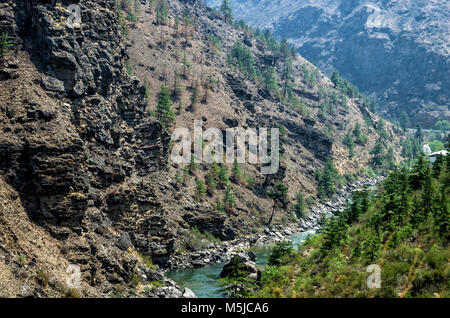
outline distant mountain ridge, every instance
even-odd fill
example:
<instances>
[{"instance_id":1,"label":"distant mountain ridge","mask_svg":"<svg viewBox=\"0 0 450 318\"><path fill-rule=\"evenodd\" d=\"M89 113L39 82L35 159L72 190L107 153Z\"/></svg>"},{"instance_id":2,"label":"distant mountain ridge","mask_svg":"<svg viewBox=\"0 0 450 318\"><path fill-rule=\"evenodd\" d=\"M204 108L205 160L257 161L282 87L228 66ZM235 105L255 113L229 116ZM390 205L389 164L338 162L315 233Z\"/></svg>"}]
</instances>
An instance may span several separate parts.
<instances>
[{"instance_id":1,"label":"distant mountain ridge","mask_svg":"<svg viewBox=\"0 0 450 318\"><path fill-rule=\"evenodd\" d=\"M403 111L409 115L412 127L417 123L431 129L437 120L450 119L449 103L450 93L449 57L450 49L450 1L422 0L418 1L406 0L387 1L379 0L358 1L354 0L321 0L317 1L305 0L298 1L290 0L277 1L257 0L230 0L236 19L243 19L252 26L272 29L276 37L288 39L305 58L316 61L319 67L328 73L337 70L360 89L379 103L380 110L398 121ZM222 0L212 0L207 3L212 6L219 6Z\"/></svg>"}]
</instances>

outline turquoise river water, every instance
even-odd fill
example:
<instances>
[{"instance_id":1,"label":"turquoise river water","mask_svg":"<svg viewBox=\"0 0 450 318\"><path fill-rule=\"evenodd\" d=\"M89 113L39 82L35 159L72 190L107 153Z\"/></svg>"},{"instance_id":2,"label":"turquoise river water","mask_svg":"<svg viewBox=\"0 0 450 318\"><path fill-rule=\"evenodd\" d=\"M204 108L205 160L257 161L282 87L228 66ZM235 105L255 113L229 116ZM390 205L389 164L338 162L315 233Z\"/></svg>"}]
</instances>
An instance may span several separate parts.
<instances>
[{"instance_id":1,"label":"turquoise river water","mask_svg":"<svg viewBox=\"0 0 450 318\"><path fill-rule=\"evenodd\" d=\"M222 291L217 281L224 265L226 264L223 263L197 268L174 270L167 273L167 277L172 279L178 283L183 288L189 288L200 298L223 298L227 296ZM274 244L268 244L260 247L252 247L251 249L256 255L256 263L259 268L263 270ZM292 241L294 248L295 248L305 240L308 235L314 234L314 230L310 230L308 231L294 234L288 238Z\"/></svg>"}]
</instances>

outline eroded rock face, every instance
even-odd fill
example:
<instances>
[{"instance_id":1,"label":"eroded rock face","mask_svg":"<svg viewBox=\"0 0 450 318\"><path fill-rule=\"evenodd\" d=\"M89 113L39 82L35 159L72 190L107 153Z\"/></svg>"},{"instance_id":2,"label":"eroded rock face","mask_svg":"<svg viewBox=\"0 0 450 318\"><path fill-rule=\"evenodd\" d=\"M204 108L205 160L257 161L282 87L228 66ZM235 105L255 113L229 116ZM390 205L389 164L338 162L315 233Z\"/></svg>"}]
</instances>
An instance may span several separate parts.
<instances>
[{"instance_id":1,"label":"eroded rock face","mask_svg":"<svg viewBox=\"0 0 450 318\"><path fill-rule=\"evenodd\" d=\"M161 124L146 111L145 89L136 78L129 77L124 67L127 57L116 14L114 1L75 1L81 7L82 23L81 28L73 28L66 24L69 13L62 2L28 0L24 1L9 1L1 4L1 32L7 29L16 46L17 58L1 69L9 69L16 64L19 75L17 81L7 78L1 82L0 123L0 169L2 178L15 188L31 221L46 229L59 244L67 261L82 265L82 275L99 293L111 291L111 284L124 284L129 283L138 259L127 251L133 248L139 235L142 249L152 255L150 231L155 231L153 210L158 215L152 187L146 179L153 173L164 170L167 163L168 136ZM170 241L159 239L156 249L165 257L170 253ZM167 238L163 225L156 234ZM138 227L137 222L150 225Z\"/></svg>"},{"instance_id":2,"label":"eroded rock face","mask_svg":"<svg viewBox=\"0 0 450 318\"><path fill-rule=\"evenodd\" d=\"M377 101L382 111L396 119L403 110L410 115L412 123L420 122L424 127L432 128L436 120L450 119L448 107L450 100L450 57L450 34L449 1L424 1L408 0L392 1L370 0L361 1L335 0L312 1L308 0L265 1L265 0L252 1L230 0L237 19L243 18L253 26L272 29L276 36L287 38L305 58L316 61L320 68L330 73L336 70ZM212 0L208 3L213 6L219 5L219 0Z\"/></svg>"}]
</instances>

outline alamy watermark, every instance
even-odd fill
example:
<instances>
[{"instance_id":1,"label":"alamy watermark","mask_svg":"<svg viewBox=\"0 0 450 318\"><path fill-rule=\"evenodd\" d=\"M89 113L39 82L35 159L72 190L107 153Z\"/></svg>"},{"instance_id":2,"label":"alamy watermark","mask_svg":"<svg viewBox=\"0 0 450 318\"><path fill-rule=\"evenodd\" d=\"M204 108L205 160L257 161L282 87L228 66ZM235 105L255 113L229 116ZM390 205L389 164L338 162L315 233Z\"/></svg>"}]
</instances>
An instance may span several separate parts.
<instances>
[{"instance_id":1,"label":"alamy watermark","mask_svg":"<svg viewBox=\"0 0 450 318\"><path fill-rule=\"evenodd\" d=\"M67 11L69 11L70 15L67 20L66 25L71 28L80 28L81 26L82 19L81 18L81 10L80 6L75 4L72 4L67 7Z\"/></svg>"},{"instance_id":2,"label":"alamy watermark","mask_svg":"<svg viewBox=\"0 0 450 318\"><path fill-rule=\"evenodd\" d=\"M79 265L74 264L70 264L66 269L67 278L66 280L66 284L68 288L79 289L81 285L81 270Z\"/></svg>"},{"instance_id":3,"label":"alamy watermark","mask_svg":"<svg viewBox=\"0 0 450 318\"><path fill-rule=\"evenodd\" d=\"M170 158L174 163L181 164L189 164L192 159L192 155L195 163L223 163L232 164L235 162L240 163L261 164L261 173L266 175L278 173L279 168L279 153L280 149L279 134L279 128L273 128L269 129L265 127L257 129L250 128L246 129L240 127L234 128L229 128L225 130L225 142L222 131L217 128L208 128L203 132L202 121L197 119L194 123L193 135L188 128L176 128L172 133L172 140L173 146Z\"/></svg>"},{"instance_id":4,"label":"alamy watermark","mask_svg":"<svg viewBox=\"0 0 450 318\"><path fill-rule=\"evenodd\" d=\"M375 264L372 264L367 267L366 272L371 273L367 279L366 284L367 282L367 287L370 289L377 289L381 288L381 269L379 265Z\"/></svg>"}]
</instances>

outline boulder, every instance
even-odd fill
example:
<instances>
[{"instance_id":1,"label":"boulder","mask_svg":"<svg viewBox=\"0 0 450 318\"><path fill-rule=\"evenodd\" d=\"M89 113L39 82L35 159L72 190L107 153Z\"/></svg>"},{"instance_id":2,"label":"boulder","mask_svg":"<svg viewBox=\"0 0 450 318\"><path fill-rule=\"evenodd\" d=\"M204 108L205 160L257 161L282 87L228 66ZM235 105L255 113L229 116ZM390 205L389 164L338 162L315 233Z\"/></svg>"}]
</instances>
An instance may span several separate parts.
<instances>
[{"instance_id":1,"label":"boulder","mask_svg":"<svg viewBox=\"0 0 450 318\"><path fill-rule=\"evenodd\" d=\"M41 80L41 84L44 89L49 91L58 92L63 92L65 91L64 84L63 82L55 78L48 76L47 77L43 77Z\"/></svg>"},{"instance_id":2,"label":"boulder","mask_svg":"<svg viewBox=\"0 0 450 318\"><path fill-rule=\"evenodd\" d=\"M253 274L257 274L258 272L255 262L250 259L249 255L242 253L234 254L230 259L229 263L224 266L220 275L221 278L225 278L231 275L238 270L247 272L249 277Z\"/></svg>"}]
</instances>

